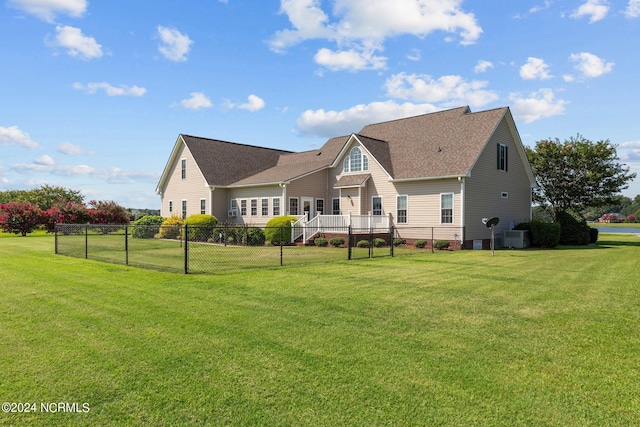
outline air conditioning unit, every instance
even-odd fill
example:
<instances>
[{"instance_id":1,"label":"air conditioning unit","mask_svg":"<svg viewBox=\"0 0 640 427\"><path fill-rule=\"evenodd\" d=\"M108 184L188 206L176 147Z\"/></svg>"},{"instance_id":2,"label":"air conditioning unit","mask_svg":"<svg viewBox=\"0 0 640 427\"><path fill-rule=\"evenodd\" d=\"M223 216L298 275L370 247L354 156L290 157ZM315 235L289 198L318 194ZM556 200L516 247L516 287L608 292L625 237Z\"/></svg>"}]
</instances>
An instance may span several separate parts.
<instances>
[{"instance_id":1,"label":"air conditioning unit","mask_svg":"<svg viewBox=\"0 0 640 427\"><path fill-rule=\"evenodd\" d=\"M507 248L524 248L529 247L529 239L528 230L505 230L503 238L503 246Z\"/></svg>"},{"instance_id":2,"label":"air conditioning unit","mask_svg":"<svg viewBox=\"0 0 640 427\"><path fill-rule=\"evenodd\" d=\"M229 210L228 213L228 217L236 217L237 213L237 211L235 210Z\"/></svg>"}]
</instances>

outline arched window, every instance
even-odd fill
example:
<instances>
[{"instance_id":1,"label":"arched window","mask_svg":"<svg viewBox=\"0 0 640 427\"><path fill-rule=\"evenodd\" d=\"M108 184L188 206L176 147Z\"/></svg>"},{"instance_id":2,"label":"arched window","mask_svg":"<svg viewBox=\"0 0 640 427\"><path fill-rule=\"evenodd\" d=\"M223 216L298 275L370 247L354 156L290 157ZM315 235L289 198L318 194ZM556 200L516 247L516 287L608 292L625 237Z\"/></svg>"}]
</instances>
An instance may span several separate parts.
<instances>
[{"instance_id":1,"label":"arched window","mask_svg":"<svg viewBox=\"0 0 640 427\"><path fill-rule=\"evenodd\" d=\"M368 160L367 156L363 154L361 149L358 147L353 147L349 155L345 157L343 165L343 172L351 172L368 171Z\"/></svg>"}]
</instances>

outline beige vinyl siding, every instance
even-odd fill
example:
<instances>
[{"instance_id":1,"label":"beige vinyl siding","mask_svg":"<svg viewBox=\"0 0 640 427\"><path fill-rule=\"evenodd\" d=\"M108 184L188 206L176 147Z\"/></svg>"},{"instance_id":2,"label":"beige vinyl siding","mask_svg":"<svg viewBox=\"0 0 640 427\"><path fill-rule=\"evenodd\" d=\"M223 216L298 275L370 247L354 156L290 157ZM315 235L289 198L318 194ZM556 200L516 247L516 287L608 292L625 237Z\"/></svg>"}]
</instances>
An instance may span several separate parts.
<instances>
[{"instance_id":1,"label":"beige vinyl siding","mask_svg":"<svg viewBox=\"0 0 640 427\"><path fill-rule=\"evenodd\" d=\"M465 220L467 240L490 238L490 232L482 223L482 218L497 217L501 220L495 229L496 236L501 235L503 231L508 229L511 222L519 223L530 219L531 205L531 189L530 184L523 161L505 119L503 119L492 136L471 172L471 176L465 180L465 206L466 216ZM508 170L504 171L497 168L497 143L503 144L508 147ZM500 197L503 192L508 193L508 198Z\"/></svg>"},{"instance_id":2,"label":"beige vinyl siding","mask_svg":"<svg viewBox=\"0 0 640 427\"><path fill-rule=\"evenodd\" d=\"M171 166L170 175L162 196L161 215L167 217L172 215L169 212L169 201L173 200L173 214L181 215L182 209L182 200L187 200L187 216L200 213L200 199L206 199L206 206L210 207L210 191L204 178L188 149L182 144L175 161ZM182 180L182 159L186 159L186 178Z\"/></svg>"},{"instance_id":3,"label":"beige vinyl siding","mask_svg":"<svg viewBox=\"0 0 640 427\"><path fill-rule=\"evenodd\" d=\"M230 203L228 197L228 190L223 188L215 188L212 193L212 197L213 201L212 206L212 213L220 222L224 222L226 220L228 212L230 208Z\"/></svg>"}]
</instances>

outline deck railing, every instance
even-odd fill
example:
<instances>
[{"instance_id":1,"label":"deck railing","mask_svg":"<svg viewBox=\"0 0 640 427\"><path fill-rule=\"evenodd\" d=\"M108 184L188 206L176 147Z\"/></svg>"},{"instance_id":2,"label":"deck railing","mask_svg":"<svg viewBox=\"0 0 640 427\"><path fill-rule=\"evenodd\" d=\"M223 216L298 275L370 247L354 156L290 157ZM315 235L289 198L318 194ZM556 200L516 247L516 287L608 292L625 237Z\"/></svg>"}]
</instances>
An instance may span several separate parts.
<instances>
[{"instance_id":1,"label":"deck railing","mask_svg":"<svg viewBox=\"0 0 640 427\"><path fill-rule=\"evenodd\" d=\"M359 230L388 231L391 225L391 221L390 216L374 215L360 215L348 214L346 215L319 215L306 222L304 217L292 224L292 242L302 237L305 242L319 233L345 233L349 226L356 232Z\"/></svg>"}]
</instances>

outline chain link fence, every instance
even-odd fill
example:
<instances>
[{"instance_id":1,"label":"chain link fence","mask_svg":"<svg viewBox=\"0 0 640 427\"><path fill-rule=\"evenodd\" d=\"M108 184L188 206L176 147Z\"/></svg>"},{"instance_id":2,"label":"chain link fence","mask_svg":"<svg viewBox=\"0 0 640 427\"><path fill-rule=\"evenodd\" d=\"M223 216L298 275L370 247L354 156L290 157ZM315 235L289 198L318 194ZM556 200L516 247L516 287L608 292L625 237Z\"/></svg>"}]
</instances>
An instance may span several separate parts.
<instances>
[{"instance_id":1,"label":"chain link fence","mask_svg":"<svg viewBox=\"0 0 640 427\"><path fill-rule=\"evenodd\" d=\"M333 229L331 233L317 232L305 242L291 242L291 231L286 227L260 227L229 225L217 225L213 227L179 225L161 230L159 225L100 225L57 224L55 228L55 254L151 269L181 273L222 273L254 268L305 265L379 257L386 257L412 252L413 247L399 237L393 227L386 231L346 227L342 229Z\"/></svg>"}]
</instances>

